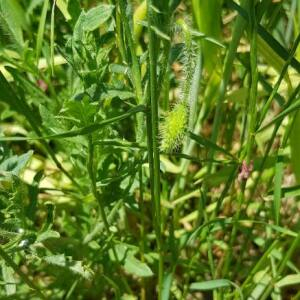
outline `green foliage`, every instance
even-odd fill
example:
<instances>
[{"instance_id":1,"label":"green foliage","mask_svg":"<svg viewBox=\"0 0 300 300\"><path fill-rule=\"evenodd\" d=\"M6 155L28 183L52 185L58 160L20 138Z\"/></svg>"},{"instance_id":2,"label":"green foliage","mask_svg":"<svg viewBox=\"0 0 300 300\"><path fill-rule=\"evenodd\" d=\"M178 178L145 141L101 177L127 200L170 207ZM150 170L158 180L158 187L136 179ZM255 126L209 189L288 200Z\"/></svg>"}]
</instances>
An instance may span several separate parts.
<instances>
[{"instance_id":1,"label":"green foliage","mask_svg":"<svg viewBox=\"0 0 300 300\"><path fill-rule=\"evenodd\" d=\"M299 261L296 255L300 245L299 198L300 193L299 176L299 46L300 4L296 1L189 1L127 0L98 1L86 0L0 0L0 282L0 299L216 299L299 299Z\"/></svg>"}]
</instances>

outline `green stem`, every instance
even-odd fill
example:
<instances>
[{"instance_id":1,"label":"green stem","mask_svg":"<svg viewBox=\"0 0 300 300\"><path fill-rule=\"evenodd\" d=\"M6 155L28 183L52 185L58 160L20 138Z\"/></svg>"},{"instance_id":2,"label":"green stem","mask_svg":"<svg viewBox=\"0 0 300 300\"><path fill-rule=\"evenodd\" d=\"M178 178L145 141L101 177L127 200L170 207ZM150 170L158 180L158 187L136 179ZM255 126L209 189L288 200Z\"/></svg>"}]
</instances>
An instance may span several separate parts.
<instances>
[{"instance_id":1,"label":"green stem","mask_svg":"<svg viewBox=\"0 0 300 300\"><path fill-rule=\"evenodd\" d=\"M142 91L141 80L140 67L137 55L135 50L136 48L136 44L134 39L134 35L130 32L132 32L129 25L129 21L127 17L126 12L124 0L119 0L119 4L120 8L121 16L123 23L125 34L129 49L131 58L131 74L133 78L133 82L135 89L137 101L138 105L143 103L143 95Z\"/></svg>"},{"instance_id":2,"label":"green stem","mask_svg":"<svg viewBox=\"0 0 300 300\"><path fill-rule=\"evenodd\" d=\"M235 57L237 48L239 44L240 39L246 26L246 21L240 16L238 16L234 27L233 36L228 51L226 55L224 64L223 77L220 84L216 110L213 125L211 140L214 143L216 143L218 136L220 127L222 120L222 108L224 99L226 95L226 91L230 78L233 66L233 62ZM208 156L212 161L215 152L214 148L210 148ZM208 162L208 174L210 174L212 170L212 162ZM242 7L245 7L250 0L244 0L241 4Z\"/></svg>"},{"instance_id":3,"label":"green stem","mask_svg":"<svg viewBox=\"0 0 300 300\"><path fill-rule=\"evenodd\" d=\"M265 117L276 94L280 86L280 85L286 74L289 66L292 60L297 49L298 45L300 42L300 34L299 34L290 51L290 53L288 59L286 60L279 77L267 101L262 109L262 113L260 117L259 123L257 124L257 128L259 128L264 120Z\"/></svg>"},{"instance_id":4,"label":"green stem","mask_svg":"<svg viewBox=\"0 0 300 300\"><path fill-rule=\"evenodd\" d=\"M145 212L144 197L143 178L143 174L142 163L140 163L139 166L139 186L140 194L139 205L141 213L141 223L140 232L141 238L140 242L141 260L143 262L145 262L145 249L146 243L145 224ZM144 278L143 277L141 284L142 284L141 291L141 300L145 300L146 298L146 282Z\"/></svg>"},{"instance_id":5,"label":"green stem","mask_svg":"<svg viewBox=\"0 0 300 300\"><path fill-rule=\"evenodd\" d=\"M264 169L265 164L269 155L277 133L284 119L280 119L276 124L273 130L271 137L268 142L262 161L259 167L258 174L256 178L250 195L249 200L247 203L247 208L248 206L250 201L253 197L258 185L261 180L261 176ZM295 89L282 109L283 110L287 109L293 102L297 97L300 91L300 84L298 84L298 85Z\"/></svg>"},{"instance_id":6,"label":"green stem","mask_svg":"<svg viewBox=\"0 0 300 300\"><path fill-rule=\"evenodd\" d=\"M233 36L227 53L225 59L222 79L220 83L215 115L212 132L211 139L212 143L216 143L220 129L222 118L223 102L225 98L227 86L229 82L233 66L233 64L239 42L242 36L244 30L246 26L246 21L240 16L238 16L234 26ZM208 157L209 161L207 167L207 176L211 175L213 168L213 160L215 152L214 148L210 148L208 152ZM206 194L207 189L207 184L205 180L202 186L202 190ZM249 0L243 0L240 6L244 7L248 4ZM227 253L228 257L227 261L229 261L230 255L231 257L230 248ZM212 264L213 260L210 261L212 271L214 269ZM224 273L228 273L227 272L225 267ZM216 274L212 274L213 277ZM211 249L208 250L211 252Z\"/></svg>"},{"instance_id":7,"label":"green stem","mask_svg":"<svg viewBox=\"0 0 300 300\"><path fill-rule=\"evenodd\" d=\"M250 53L251 73L251 82L249 100L249 116L248 133L246 147L246 157L245 164L250 168L252 153L255 141L255 130L257 115L256 109L257 93L258 76L257 61L257 28L255 10L255 6L254 2L249 3L250 21L250 39L251 37L250 45L251 49ZM234 222L233 227L231 234L229 246L225 258L225 263L223 271L223 276L226 277L228 273L232 258L234 244L236 239L238 228L238 223ZM234 218L237 221L239 220L243 205L245 201L245 195L246 185L247 179L244 180L242 179L240 191L238 197L238 206L237 211Z\"/></svg>"},{"instance_id":8,"label":"green stem","mask_svg":"<svg viewBox=\"0 0 300 300\"><path fill-rule=\"evenodd\" d=\"M87 166L91 187L93 196L97 200L100 212L100 215L104 225L104 227L108 235L108 236L112 234L109 224L108 219L105 212L104 204L100 195L100 194L97 189L95 174L94 169L94 147L92 135L88 135L88 153ZM112 242L111 247L115 260L119 268L121 268L121 266L115 247L113 243ZM120 277L126 289L130 294L131 292L130 288L127 282L123 276Z\"/></svg>"},{"instance_id":9,"label":"green stem","mask_svg":"<svg viewBox=\"0 0 300 300\"><path fill-rule=\"evenodd\" d=\"M160 201L160 158L159 153L158 130L158 110L157 79L157 59L156 48L158 44L156 38L152 29L151 29L153 22L153 17L152 0L148 0L147 3L148 33L149 35L149 43L148 47L149 51L149 58L150 92L150 102L151 114L152 148L153 162L149 161L150 167L153 173L153 180L151 188L153 192L155 212L154 218L156 235L157 246L159 254L158 279L158 300L162 299L163 279L163 258L161 236L161 230L162 226L161 222Z\"/></svg>"},{"instance_id":10,"label":"green stem","mask_svg":"<svg viewBox=\"0 0 300 300\"><path fill-rule=\"evenodd\" d=\"M134 34L129 25L129 21L126 13L125 4L124 0L119 0L119 4L122 22L123 22L124 31L130 54L131 61L129 63L131 72L132 80L135 92L137 105L144 103L141 75L140 66L138 58L136 54L136 44ZM143 128L144 128L144 115L137 115L136 118L137 125L136 128L137 141L143 141L144 132Z\"/></svg>"}]
</instances>

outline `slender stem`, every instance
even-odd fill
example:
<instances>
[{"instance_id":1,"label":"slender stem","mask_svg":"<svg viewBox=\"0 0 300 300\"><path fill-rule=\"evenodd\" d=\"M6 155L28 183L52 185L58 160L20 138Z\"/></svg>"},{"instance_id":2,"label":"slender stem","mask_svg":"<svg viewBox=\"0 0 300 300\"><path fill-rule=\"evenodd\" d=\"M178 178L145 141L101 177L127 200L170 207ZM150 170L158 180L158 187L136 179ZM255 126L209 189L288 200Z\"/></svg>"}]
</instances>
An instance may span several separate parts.
<instances>
[{"instance_id":1,"label":"slender stem","mask_svg":"<svg viewBox=\"0 0 300 300\"><path fill-rule=\"evenodd\" d=\"M98 203L101 216L103 222L106 230L109 235L111 232L109 228L109 225L108 220L105 213L104 206L102 199L97 191L96 180L94 173L94 166L93 168L94 162L94 149L93 140L91 135L89 135L88 140L88 159L87 164L88 172L91 184L92 192L94 196Z\"/></svg>"},{"instance_id":2,"label":"slender stem","mask_svg":"<svg viewBox=\"0 0 300 300\"><path fill-rule=\"evenodd\" d=\"M136 54L136 44L134 39L134 35L131 32L128 19L126 13L124 0L119 0L119 4L120 8L121 16L123 23L125 34L127 40L131 58L131 74L133 78L133 82L135 89L137 101L138 104L142 104L143 100L143 96L141 82L141 78L140 67L137 55Z\"/></svg>"},{"instance_id":3,"label":"slender stem","mask_svg":"<svg viewBox=\"0 0 300 300\"><path fill-rule=\"evenodd\" d=\"M226 55L224 64L223 77L220 84L216 110L213 125L211 140L214 143L216 143L218 136L220 127L222 120L222 112L223 102L226 95L226 89L229 82L233 66L233 62L236 54L236 50L238 46L241 37L246 26L246 22L242 16L238 16L234 28L233 37ZM209 159L213 159L215 151L214 148L210 148L208 155ZM212 162L208 162L208 175L212 170ZM244 0L241 4L242 7L245 7L250 0Z\"/></svg>"},{"instance_id":4,"label":"slender stem","mask_svg":"<svg viewBox=\"0 0 300 300\"><path fill-rule=\"evenodd\" d=\"M156 48L157 44L156 38L152 29L151 28L154 20L152 5L152 0L148 0L147 3L148 33L149 35L149 43L148 47L149 51L149 58L150 92L150 97L151 119L152 141L152 152L153 157L152 166L149 167L153 172L153 180L151 189L153 190L155 212L154 219L155 225L157 246L159 254L158 279L158 299L162 299L163 277L163 258L161 236L161 230L162 226L161 222L160 201L160 158L159 153L158 130L158 110L157 79L157 59Z\"/></svg>"},{"instance_id":5,"label":"slender stem","mask_svg":"<svg viewBox=\"0 0 300 300\"><path fill-rule=\"evenodd\" d=\"M141 223L140 232L141 238L140 243L141 257L141 261L144 262L145 260L145 255L144 257L145 251L146 240L145 229L145 214L144 197L143 178L143 174L142 163L140 163L139 168L139 186L140 194L139 205L141 213ZM146 298L146 282L144 278L142 279L141 296L141 300L145 300Z\"/></svg>"},{"instance_id":6,"label":"slender stem","mask_svg":"<svg viewBox=\"0 0 300 300\"><path fill-rule=\"evenodd\" d=\"M97 200L99 208L102 221L103 221L104 227L108 235L112 234L109 224L108 219L105 212L104 204L100 195L97 189L95 174L94 169L94 147L92 135L88 135L88 153L87 166L91 187L93 196ZM113 243L112 242L111 247L112 251L118 267L122 267L121 266L115 247ZM121 279L126 289L129 293L131 293L130 288L126 280L122 275Z\"/></svg>"},{"instance_id":7,"label":"slender stem","mask_svg":"<svg viewBox=\"0 0 300 300\"><path fill-rule=\"evenodd\" d=\"M300 34L298 34L298 35L290 51L290 52L289 56L284 65L281 72L279 77L267 101L262 109L262 111L259 122L257 125L257 128L259 128L264 120L265 117L276 94L284 77L286 74L289 66L292 60L300 42Z\"/></svg>"},{"instance_id":8,"label":"slender stem","mask_svg":"<svg viewBox=\"0 0 300 300\"><path fill-rule=\"evenodd\" d=\"M249 199L253 197L259 183L260 182L262 173L264 169L264 167L270 152L278 131L283 121L283 119L282 119L278 121L274 127L271 137L268 142L263 158L258 170L258 174L256 178L252 190L251 188L251 193ZM287 102L284 106L282 110L284 110L288 108L293 102L296 98L298 94L300 91L300 84L298 84L294 91L290 96ZM249 205L249 201L247 202L247 206Z\"/></svg>"},{"instance_id":9,"label":"slender stem","mask_svg":"<svg viewBox=\"0 0 300 300\"><path fill-rule=\"evenodd\" d=\"M249 115L248 132L246 148L246 164L250 169L250 165L253 148L255 141L255 130L257 115L256 109L258 76L257 61L257 28L255 10L255 6L254 2L251 2L248 7L249 7L248 11L250 12L250 39L251 37L250 45L251 49L250 53L251 73L251 82L249 100ZM225 263L223 271L223 277L227 276L231 262L232 258L234 243L236 239L238 228L238 223L234 222L231 234L229 246L225 258ZM245 201L245 195L246 185L247 179L244 180L242 179L240 190L238 197L238 206L237 211L234 218L237 222L239 220L243 205ZM243 152L241 155L243 156Z\"/></svg>"},{"instance_id":10,"label":"slender stem","mask_svg":"<svg viewBox=\"0 0 300 300\"><path fill-rule=\"evenodd\" d=\"M131 59L129 63L131 72L132 82L135 90L136 100L137 104L141 104L144 103L143 91L142 86L141 73L139 61L136 52L136 44L134 34L129 25L129 21L126 13L125 4L124 0L118 0L119 4L122 22L123 22L124 31L130 54ZM143 141L144 133L144 115L136 115L136 131L137 141L139 142Z\"/></svg>"},{"instance_id":11,"label":"slender stem","mask_svg":"<svg viewBox=\"0 0 300 300\"><path fill-rule=\"evenodd\" d=\"M220 83L216 109L213 125L211 139L212 143L216 143L220 129L222 118L222 112L223 102L226 95L226 89L229 82L233 66L233 62L236 54L236 50L243 32L246 25L246 21L240 16L238 16L234 28L233 37L226 55L225 60L222 79ZM213 163L212 163L214 156L215 152L214 148L210 148L208 152L208 157L209 161L207 167L207 175L211 174L213 167ZM202 186L202 189L206 194L207 188L205 180ZM243 8L250 0L244 0L241 4ZM209 253L211 250L209 248ZM211 265L213 262L211 260ZM214 274L211 275L214 276Z\"/></svg>"}]
</instances>

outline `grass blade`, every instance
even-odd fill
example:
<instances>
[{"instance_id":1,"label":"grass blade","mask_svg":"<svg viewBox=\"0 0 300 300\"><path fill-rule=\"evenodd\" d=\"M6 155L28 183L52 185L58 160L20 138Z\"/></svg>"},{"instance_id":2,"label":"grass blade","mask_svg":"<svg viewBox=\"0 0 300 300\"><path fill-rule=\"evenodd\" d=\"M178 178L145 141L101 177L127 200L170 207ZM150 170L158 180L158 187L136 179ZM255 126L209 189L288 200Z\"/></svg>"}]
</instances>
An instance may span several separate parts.
<instances>
[{"instance_id":1,"label":"grass blade","mask_svg":"<svg viewBox=\"0 0 300 300\"><path fill-rule=\"evenodd\" d=\"M274 187L274 195L273 199L274 203L274 216L275 222L278 226L279 224L280 213L281 201L281 189L283 188L281 188L283 176L283 167L284 163L283 162L283 158L282 151L279 151L277 161L275 167Z\"/></svg>"},{"instance_id":2,"label":"grass blade","mask_svg":"<svg viewBox=\"0 0 300 300\"><path fill-rule=\"evenodd\" d=\"M47 12L49 4L49 0L45 0L43 4L42 12L40 18L36 42L36 60L37 64L40 57L44 35L45 28L46 24L46 20Z\"/></svg>"}]
</instances>

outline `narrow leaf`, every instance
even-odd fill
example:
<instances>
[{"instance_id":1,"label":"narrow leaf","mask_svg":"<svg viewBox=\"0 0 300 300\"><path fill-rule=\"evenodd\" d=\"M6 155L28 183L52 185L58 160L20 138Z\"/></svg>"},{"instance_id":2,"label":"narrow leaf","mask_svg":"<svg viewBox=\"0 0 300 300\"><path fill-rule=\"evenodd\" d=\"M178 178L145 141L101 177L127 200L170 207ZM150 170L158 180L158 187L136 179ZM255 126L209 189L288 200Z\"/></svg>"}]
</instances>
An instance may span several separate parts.
<instances>
[{"instance_id":1,"label":"narrow leaf","mask_svg":"<svg viewBox=\"0 0 300 300\"><path fill-rule=\"evenodd\" d=\"M275 221L278 226L279 222L280 210L281 202L281 189L283 174L283 156L281 152L282 152L281 150L278 154L278 158L275 167L274 187L274 198L273 196L274 202L274 213Z\"/></svg>"},{"instance_id":2,"label":"narrow leaf","mask_svg":"<svg viewBox=\"0 0 300 300\"><path fill-rule=\"evenodd\" d=\"M49 0L45 0L43 6L41 15L38 29L36 45L36 60L38 61L42 47L44 33L46 20L47 13L49 2Z\"/></svg>"},{"instance_id":3,"label":"narrow leaf","mask_svg":"<svg viewBox=\"0 0 300 300\"><path fill-rule=\"evenodd\" d=\"M197 135L191 132L188 132L189 137L193 140L197 142L199 144L207 148L212 149L215 151L217 151L227 155L233 158L234 158L234 156L226 150L223 148L219 146L207 139L199 135Z\"/></svg>"},{"instance_id":4,"label":"narrow leaf","mask_svg":"<svg viewBox=\"0 0 300 300\"><path fill-rule=\"evenodd\" d=\"M293 285L300 284L300 274L291 274L286 276L277 282L275 284L276 287L281 288L287 286Z\"/></svg>"},{"instance_id":5,"label":"narrow leaf","mask_svg":"<svg viewBox=\"0 0 300 300\"><path fill-rule=\"evenodd\" d=\"M300 99L297 99L296 101L287 108L280 113L275 117L273 118L271 122L268 123L268 124L257 130L257 132L259 132L263 131L278 121L282 119L293 112L299 110L300 108Z\"/></svg>"},{"instance_id":6,"label":"narrow leaf","mask_svg":"<svg viewBox=\"0 0 300 300\"><path fill-rule=\"evenodd\" d=\"M69 138L77 136L85 135L90 134L110 124L120 121L129 117L130 116L139 112L143 112L146 108L142 105L140 105L133 108L127 112L119 116L104 120L104 121L94 124L75 130L61 133L42 137L35 137L31 138L27 137L0 137L0 141L17 140L47 140L56 139Z\"/></svg>"},{"instance_id":7,"label":"narrow leaf","mask_svg":"<svg viewBox=\"0 0 300 300\"><path fill-rule=\"evenodd\" d=\"M230 287L231 285L230 281L226 279L215 279L217 280L213 280L201 282L195 282L190 285L190 289L193 290L204 291L217 289L219 288Z\"/></svg>"}]
</instances>

